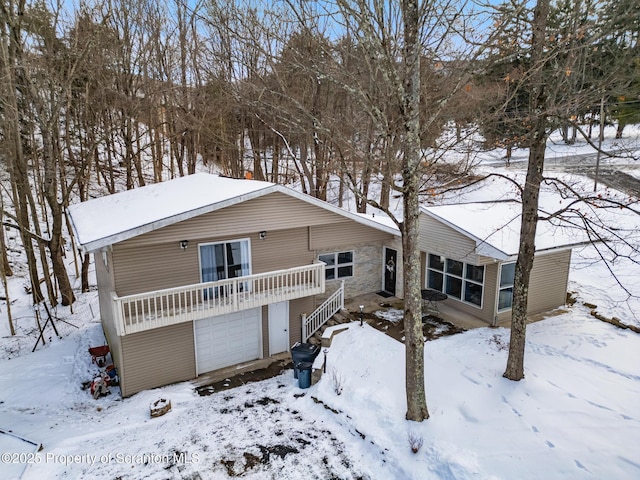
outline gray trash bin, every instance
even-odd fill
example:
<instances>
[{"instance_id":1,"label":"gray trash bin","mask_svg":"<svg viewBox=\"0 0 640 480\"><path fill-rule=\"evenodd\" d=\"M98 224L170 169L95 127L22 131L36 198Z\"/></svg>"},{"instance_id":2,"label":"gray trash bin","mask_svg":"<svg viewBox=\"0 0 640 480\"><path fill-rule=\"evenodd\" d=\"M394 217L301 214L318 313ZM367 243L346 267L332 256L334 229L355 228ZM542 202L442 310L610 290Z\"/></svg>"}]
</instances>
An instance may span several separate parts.
<instances>
[{"instance_id":1,"label":"gray trash bin","mask_svg":"<svg viewBox=\"0 0 640 480\"><path fill-rule=\"evenodd\" d=\"M299 372L298 365L301 362L313 362L320 351L320 346L307 343L303 343L297 342L291 349L291 353L294 369L294 378L298 379Z\"/></svg>"},{"instance_id":2,"label":"gray trash bin","mask_svg":"<svg viewBox=\"0 0 640 480\"><path fill-rule=\"evenodd\" d=\"M298 376L299 388L303 389L307 389L311 386L311 382L312 362L299 362L297 365L298 372Z\"/></svg>"}]
</instances>

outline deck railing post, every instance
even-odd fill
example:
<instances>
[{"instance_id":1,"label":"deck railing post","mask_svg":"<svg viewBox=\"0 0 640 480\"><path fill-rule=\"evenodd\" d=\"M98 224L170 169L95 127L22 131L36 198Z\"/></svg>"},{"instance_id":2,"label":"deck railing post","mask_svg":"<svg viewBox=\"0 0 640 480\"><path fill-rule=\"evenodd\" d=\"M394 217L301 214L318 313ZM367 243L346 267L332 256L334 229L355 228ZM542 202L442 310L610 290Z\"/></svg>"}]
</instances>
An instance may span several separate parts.
<instances>
[{"instance_id":1,"label":"deck railing post","mask_svg":"<svg viewBox=\"0 0 640 480\"><path fill-rule=\"evenodd\" d=\"M112 313L116 328L116 332L117 336L121 336L125 334L124 321L124 315L122 311L122 303L117 297L115 292L111 292L112 304Z\"/></svg>"}]
</instances>

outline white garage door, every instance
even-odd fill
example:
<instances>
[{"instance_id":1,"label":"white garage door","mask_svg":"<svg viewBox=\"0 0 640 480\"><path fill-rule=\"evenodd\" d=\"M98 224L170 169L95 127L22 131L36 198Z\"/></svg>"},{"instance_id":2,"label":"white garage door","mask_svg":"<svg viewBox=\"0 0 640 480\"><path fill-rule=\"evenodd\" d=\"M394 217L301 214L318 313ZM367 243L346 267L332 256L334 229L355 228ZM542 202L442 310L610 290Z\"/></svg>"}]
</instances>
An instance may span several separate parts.
<instances>
[{"instance_id":1,"label":"white garage door","mask_svg":"<svg viewBox=\"0 0 640 480\"><path fill-rule=\"evenodd\" d=\"M260 358L261 308L257 308L234 313L197 320L194 327L197 370L198 374L207 372L228 366Z\"/></svg>"}]
</instances>

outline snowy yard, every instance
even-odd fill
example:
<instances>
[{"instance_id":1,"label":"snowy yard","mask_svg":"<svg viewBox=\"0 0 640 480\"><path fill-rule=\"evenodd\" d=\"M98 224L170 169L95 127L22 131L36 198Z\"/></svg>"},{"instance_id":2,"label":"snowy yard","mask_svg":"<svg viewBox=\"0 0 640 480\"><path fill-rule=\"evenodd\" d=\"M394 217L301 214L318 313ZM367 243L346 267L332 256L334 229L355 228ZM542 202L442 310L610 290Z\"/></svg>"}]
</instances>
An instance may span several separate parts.
<instances>
[{"instance_id":1,"label":"snowy yard","mask_svg":"<svg viewBox=\"0 0 640 480\"><path fill-rule=\"evenodd\" d=\"M83 325L38 351L0 362L0 427L43 444L44 449L37 454L17 455L21 452L32 452L32 446L1 436L2 452L15 452L0 465L0 478L18 478L25 465L6 463L18 459L30 460L23 479L62 478L249 478L419 478L423 479L510 478L594 478L625 479L640 476L637 446L640 442L640 388L639 335L598 321L577 303L568 313L529 326L525 380L516 384L502 378L507 355L508 330L483 328L426 343L426 384L431 418L422 424L404 421L404 350L400 343L370 327L356 324L336 337L330 351L328 371L319 383L307 390L299 389L290 370L275 378L200 397L190 382L144 392L120 401L116 391L96 401L81 387L95 369L86 348L102 339L99 325L87 318ZM163 417L150 418L149 405L159 398L171 399L173 409ZM424 441L417 455L411 452L408 435ZM334 378L342 379L343 393L336 395Z\"/></svg>"}]
</instances>

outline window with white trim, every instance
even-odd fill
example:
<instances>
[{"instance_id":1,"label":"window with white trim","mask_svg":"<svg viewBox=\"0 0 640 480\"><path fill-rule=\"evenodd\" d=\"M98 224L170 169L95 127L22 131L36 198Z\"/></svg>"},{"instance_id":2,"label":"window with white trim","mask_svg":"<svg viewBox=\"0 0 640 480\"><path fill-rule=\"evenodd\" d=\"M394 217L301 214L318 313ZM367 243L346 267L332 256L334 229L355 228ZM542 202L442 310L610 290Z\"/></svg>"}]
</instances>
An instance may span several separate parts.
<instances>
[{"instance_id":1,"label":"window with white trim","mask_svg":"<svg viewBox=\"0 0 640 480\"><path fill-rule=\"evenodd\" d=\"M500 276L498 302L498 311L502 311L510 309L512 306L515 271L515 263L506 263L501 265Z\"/></svg>"},{"instance_id":2,"label":"window with white trim","mask_svg":"<svg viewBox=\"0 0 640 480\"><path fill-rule=\"evenodd\" d=\"M479 266L447 258L437 255L429 254L427 268L427 286L432 289L440 291L445 293L451 297L478 307L482 307L482 303L484 282L484 266Z\"/></svg>"},{"instance_id":3,"label":"window with white trim","mask_svg":"<svg viewBox=\"0 0 640 480\"><path fill-rule=\"evenodd\" d=\"M318 260L323 262L326 264L325 271L325 280L331 280L349 277L353 276L354 256L354 251L346 251L344 252L337 252L318 255Z\"/></svg>"},{"instance_id":4,"label":"window with white trim","mask_svg":"<svg viewBox=\"0 0 640 480\"><path fill-rule=\"evenodd\" d=\"M242 239L233 241L199 244L199 255L201 282L210 282L229 279L251 275L250 252L250 244L248 239ZM215 287L215 290L209 289L205 290L205 298L211 298L212 293L216 297L223 295L227 295L231 293L231 287ZM238 284L239 289L243 291L250 287L248 283Z\"/></svg>"}]
</instances>

